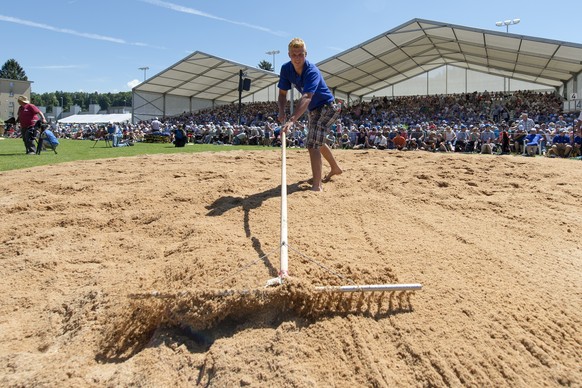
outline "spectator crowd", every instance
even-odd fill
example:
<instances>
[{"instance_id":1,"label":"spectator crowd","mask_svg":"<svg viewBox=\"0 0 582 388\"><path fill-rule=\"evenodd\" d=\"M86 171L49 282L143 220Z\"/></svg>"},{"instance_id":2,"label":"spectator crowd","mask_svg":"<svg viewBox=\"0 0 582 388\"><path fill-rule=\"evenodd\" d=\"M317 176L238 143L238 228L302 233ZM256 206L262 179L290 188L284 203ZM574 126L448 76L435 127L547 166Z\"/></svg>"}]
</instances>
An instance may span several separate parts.
<instances>
[{"instance_id":1,"label":"spectator crowd","mask_svg":"<svg viewBox=\"0 0 582 388\"><path fill-rule=\"evenodd\" d=\"M490 92L424 96L384 97L347 105L342 102L342 113L327 135L326 140L331 147L348 149L407 150L422 150L436 152L514 153L532 156L540 153L553 157L572 157L581 155L581 123L579 113L562 114L563 98L556 93L527 91L512 92ZM97 140L106 137L113 124L119 144L131 144L157 137L174 142L178 133L181 145L184 133L186 143L279 146L280 136L277 118L278 108L276 102L243 103L240 116L238 104L228 104L205 110L141 122L137 124L125 123L94 124L61 126L51 122L53 134L61 138ZM287 137L288 147L302 147L306 134L306 116Z\"/></svg>"}]
</instances>

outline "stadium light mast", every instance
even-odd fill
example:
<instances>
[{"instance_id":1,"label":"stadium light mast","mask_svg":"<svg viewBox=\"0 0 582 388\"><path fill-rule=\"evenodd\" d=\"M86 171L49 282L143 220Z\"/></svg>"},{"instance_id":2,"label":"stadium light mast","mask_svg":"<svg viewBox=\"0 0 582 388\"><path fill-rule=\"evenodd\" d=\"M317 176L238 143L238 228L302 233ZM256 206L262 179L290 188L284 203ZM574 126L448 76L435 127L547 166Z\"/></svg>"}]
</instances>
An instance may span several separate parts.
<instances>
[{"instance_id":1,"label":"stadium light mast","mask_svg":"<svg viewBox=\"0 0 582 388\"><path fill-rule=\"evenodd\" d=\"M499 21L494 24L498 27L506 26L506 33L510 32L509 31L509 26L512 25L518 24L520 21L519 17L518 19L517 17L516 19L500 21Z\"/></svg>"},{"instance_id":2,"label":"stadium light mast","mask_svg":"<svg viewBox=\"0 0 582 388\"><path fill-rule=\"evenodd\" d=\"M518 24L520 21L519 17L515 19L500 21L498 21L494 24L498 27L506 26L506 33L510 32L509 31L509 26L512 25ZM507 81L507 91L511 90L510 82L511 78L503 76L504 84L504 89L506 88L505 83L506 79Z\"/></svg>"},{"instance_id":3,"label":"stadium light mast","mask_svg":"<svg viewBox=\"0 0 582 388\"><path fill-rule=\"evenodd\" d=\"M280 53L280 51L278 50L271 50L266 52L267 55L272 55L273 61L272 66L273 64L273 72L277 73L276 72L275 58L275 54L276 55ZM276 102L277 97L276 96L276 90L277 88L275 83L274 92L274 98ZM270 91L267 88L268 92ZM269 101L269 96L268 99Z\"/></svg>"},{"instance_id":4,"label":"stadium light mast","mask_svg":"<svg viewBox=\"0 0 582 388\"><path fill-rule=\"evenodd\" d=\"M273 59L273 71L276 72L275 59L275 55L280 53L280 51L278 50L272 50L265 53L268 55L272 55Z\"/></svg>"},{"instance_id":5,"label":"stadium light mast","mask_svg":"<svg viewBox=\"0 0 582 388\"><path fill-rule=\"evenodd\" d=\"M140 67L139 70L142 70L144 73L144 81L145 83L147 72L148 69L149 71L149 67L145 66L147 67Z\"/></svg>"}]
</instances>

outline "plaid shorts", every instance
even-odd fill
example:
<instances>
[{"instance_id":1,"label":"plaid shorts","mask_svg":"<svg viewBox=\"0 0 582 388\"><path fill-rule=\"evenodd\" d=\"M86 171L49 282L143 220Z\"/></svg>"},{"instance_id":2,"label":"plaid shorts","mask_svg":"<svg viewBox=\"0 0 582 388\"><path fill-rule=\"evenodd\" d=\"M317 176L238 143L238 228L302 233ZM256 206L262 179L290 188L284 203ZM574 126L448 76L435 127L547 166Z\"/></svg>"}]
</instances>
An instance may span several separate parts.
<instances>
[{"instance_id":1,"label":"plaid shorts","mask_svg":"<svg viewBox=\"0 0 582 388\"><path fill-rule=\"evenodd\" d=\"M325 136L327 131L339 116L342 107L339 104L329 103L313 110L309 112L309 117L308 132L306 140L306 148L311 148L318 149L324 144Z\"/></svg>"}]
</instances>

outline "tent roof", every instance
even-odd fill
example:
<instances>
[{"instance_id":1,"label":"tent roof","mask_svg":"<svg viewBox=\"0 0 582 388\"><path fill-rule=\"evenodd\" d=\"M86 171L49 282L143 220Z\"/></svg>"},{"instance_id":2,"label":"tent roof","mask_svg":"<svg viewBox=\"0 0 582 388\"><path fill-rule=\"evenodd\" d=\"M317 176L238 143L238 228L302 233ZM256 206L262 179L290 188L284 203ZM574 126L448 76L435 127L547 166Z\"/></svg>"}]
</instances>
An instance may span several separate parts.
<instances>
[{"instance_id":1,"label":"tent roof","mask_svg":"<svg viewBox=\"0 0 582 388\"><path fill-rule=\"evenodd\" d=\"M192 54L133 88L133 92L148 92L219 101L232 102L238 101L239 72L243 69L244 77L251 79L252 91L242 91L243 98L254 93L253 91L260 90L270 86L278 80L278 75L273 72L252 67L198 51Z\"/></svg>"},{"instance_id":2,"label":"tent roof","mask_svg":"<svg viewBox=\"0 0 582 388\"><path fill-rule=\"evenodd\" d=\"M112 122L116 123L120 123L124 122L131 121L132 117L132 113L125 113L123 114L82 114L72 115L59 120L57 121L60 123L67 123L88 124L95 123L95 124Z\"/></svg>"},{"instance_id":3,"label":"tent roof","mask_svg":"<svg viewBox=\"0 0 582 388\"><path fill-rule=\"evenodd\" d=\"M356 96L368 95L403 81L446 65L450 65L489 74L555 87L559 87L582 71L582 45L456 25L421 19L414 19L317 64L330 88L334 91ZM252 91L242 92L244 98L277 82L278 77L276 73L259 69L197 51L133 88L133 92L148 92L181 96L232 103L238 100L239 70L243 70L252 81Z\"/></svg>"},{"instance_id":4,"label":"tent roof","mask_svg":"<svg viewBox=\"0 0 582 388\"><path fill-rule=\"evenodd\" d=\"M461 26L420 19L413 19L393 29L317 64L330 88L348 94L361 96L369 94L443 66L447 64L480 72L551 86L558 87L582 71L582 45Z\"/></svg>"}]
</instances>

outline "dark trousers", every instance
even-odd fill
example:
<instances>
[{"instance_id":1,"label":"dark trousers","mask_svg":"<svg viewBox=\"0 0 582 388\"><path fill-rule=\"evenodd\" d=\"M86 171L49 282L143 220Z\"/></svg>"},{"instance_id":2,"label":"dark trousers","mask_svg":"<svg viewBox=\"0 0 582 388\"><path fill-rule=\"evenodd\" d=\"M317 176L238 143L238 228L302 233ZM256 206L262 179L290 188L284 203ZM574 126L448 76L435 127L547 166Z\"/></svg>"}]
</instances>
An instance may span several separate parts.
<instances>
[{"instance_id":1,"label":"dark trousers","mask_svg":"<svg viewBox=\"0 0 582 388\"><path fill-rule=\"evenodd\" d=\"M36 148L34 142L34 141L36 137L36 128L33 126L23 130L22 135L23 141L26 149L26 153L36 153Z\"/></svg>"},{"instance_id":2,"label":"dark trousers","mask_svg":"<svg viewBox=\"0 0 582 388\"><path fill-rule=\"evenodd\" d=\"M181 137L183 138L176 138L174 141L175 147L184 147L187 141L187 138L185 137Z\"/></svg>"}]
</instances>

